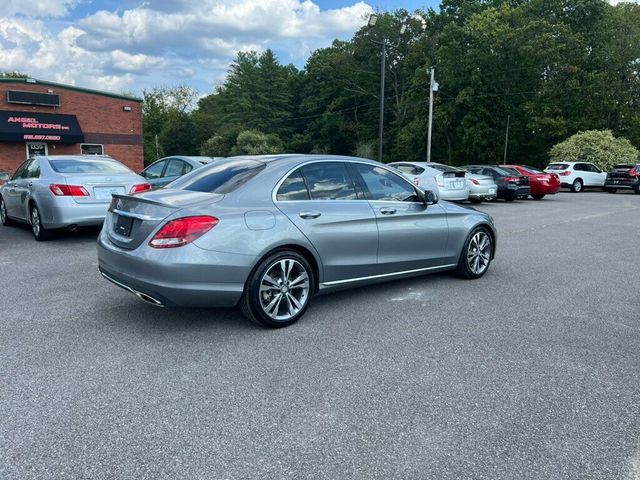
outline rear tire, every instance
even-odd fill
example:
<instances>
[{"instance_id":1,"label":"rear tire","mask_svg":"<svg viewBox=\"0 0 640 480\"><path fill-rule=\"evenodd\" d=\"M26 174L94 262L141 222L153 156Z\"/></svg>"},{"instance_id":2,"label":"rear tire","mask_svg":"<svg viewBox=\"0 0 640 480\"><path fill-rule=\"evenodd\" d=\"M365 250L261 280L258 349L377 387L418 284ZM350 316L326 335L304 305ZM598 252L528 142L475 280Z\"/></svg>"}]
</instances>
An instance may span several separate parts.
<instances>
[{"instance_id":1,"label":"rear tire","mask_svg":"<svg viewBox=\"0 0 640 480\"><path fill-rule=\"evenodd\" d=\"M469 198L469 201L473 204L478 204L482 203L482 199L476 198Z\"/></svg>"},{"instance_id":2,"label":"rear tire","mask_svg":"<svg viewBox=\"0 0 640 480\"><path fill-rule=\"evenodd\" d=\"M302 317L311 301L316 287L316 280L314 270L304 256L293 250L283 250L274 253L262 260L252 273L247 281L243 295L240 301L240 308L243 314L251 321L268 328L280 328L288 326L296 322Z\"/></svg>"},{"instance_id":3,"label":"rear tire","mask_svg":"<svg viewBox=\"0 0 640 480\"><path fill-rule=\"evenodd\" d=\"M0 195L0 223L5 226L10 226L14 225L14 222L8 217L6 209L6 206L4 202L4 200Z\"/></svg>"},{"instance_id":4,"label":"rear tire","mask_svg":"<svg viewBox=\"0 0 640 480\"><path fill-rule=\"evenodd\" d=\"M465 242L459 258L458 264L454 272L456 276L466 279L476 279L482 277L488 269L493 258L493 240L489 230L485 227L477 227L470 233Z\"/></svg>"},{"instance_id":5,"label":"rear tire","mask_svg":"<svg viewBox=\"0 0 640 480\"><path fill-rule=\"evenodd\" d=\"M637 185L634 189L634 193L636 194L640 194L640 185Z\"/></svg>"},{"instance_id":6,"label":"rear tire","mask_svg":"<svg viewBox=\"0 0 640 480\"><path fill-rule=\"evenodd\" d=\"M511 196L509 196L504 198L505 202L513 202L515 199L515 197Z\"/></svg>"},{"instance_id":7,"label":"rear tire","mask_svg":"<svg viewBox=\"0 0 640 480\"><path fill-rule=\"evenodd\" d=\"M35 204L31 206L30 215L30 223L32 228L32 232L34 237L37 241L46 241L51 239L53 235L52 231L44 228L42 225L41 216L39 210Z\"/></svg>"},{"instance_id":8,"label":"rear tire","mask_svg":"<svg viewBox=\"0 0 640 480\"><path fill-rule=\"evenodd\" d=\"M609 193L614 194L616 193L618 189L614 188L608 188L605 190Z\"/></svg>"},{"instance_id":9,"label":"rear tire","mask_svg":"<svg viewBox=\"0 0 640 480\"><path fill-rule=\"evenodd\" d=\"M533 199L538 200L543 199L545 196L545 194L533 194L531 195Z\"/></svg>"},{"instance_id":10,"label":"rear tire","mask_svg":"<svg viewBox=\"0 0 640 480\"><path fill-rule=\"evenodd\" d=\"M572 192L577 193L582 192L584 187L583 183L581 179L575 179L570 188Z\"/></svg>"}]
</instances>

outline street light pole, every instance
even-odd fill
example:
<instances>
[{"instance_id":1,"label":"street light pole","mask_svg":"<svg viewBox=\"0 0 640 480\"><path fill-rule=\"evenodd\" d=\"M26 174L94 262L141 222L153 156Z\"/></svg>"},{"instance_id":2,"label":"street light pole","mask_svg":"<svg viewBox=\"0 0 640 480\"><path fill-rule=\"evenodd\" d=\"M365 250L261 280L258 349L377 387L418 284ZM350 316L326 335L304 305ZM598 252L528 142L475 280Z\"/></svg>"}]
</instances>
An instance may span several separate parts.
<instances>
[{"instance_id":1,"label":"street light pole","mask_svg":"<svg viewBox=\"0 0 640 480\"><path fill-rule=\"evenodd\" d=\"M385 77L386 69L386 45L383 41L381 44L381 70L380 93L379 116L379 134L378 157L378 161L382 163L383 161L383 140L384 118Z\"/></svg>"},{"instance_id":2,"label":"street light pole","mask_svg":"<svg viewBox=\"0 0 640 480\"><path fill-rule=\"evenodd\" d=\"M434 75L435 77L435 72L434 68L431 68L430 81L430 87L429 110L428 137L427 144L428 142L427 149L427 162L431 162L431 151L432 129L433 105L434 84L435 80Z\"/></svg>"},{"instance_id":3,"label":"street light pole","mask_svg":"<svg viewBox=\"0 0 640 480\"><path fill-rule=\"evenodd\" d=\"M379 131L378 160L383 163L383 145L384 123L384 111L385 89L386 59L386 51L387 47L399 47L400 39L394 44L387 43L387 41L384 37L381 41L371 40L371 42L381 47L381 62L379 108ZM373 28L376 24L378 20L378 14L373 14L369 16L368 27ZM403 35L406 29L406 24L403 24L400 29L400 35Z\"/></svg>"}]
</instances>

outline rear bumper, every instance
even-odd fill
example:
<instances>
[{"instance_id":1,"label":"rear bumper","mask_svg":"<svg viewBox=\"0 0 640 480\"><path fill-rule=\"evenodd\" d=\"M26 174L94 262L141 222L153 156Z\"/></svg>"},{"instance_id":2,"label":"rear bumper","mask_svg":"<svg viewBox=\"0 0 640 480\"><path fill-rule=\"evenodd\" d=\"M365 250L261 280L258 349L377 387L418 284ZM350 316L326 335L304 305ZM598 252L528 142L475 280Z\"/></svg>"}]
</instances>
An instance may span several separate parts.
<instances>
[{"instance_id":1,"label":"rear bumper","mask_svg":"<svg viewBox=\"0 0 640 480\"><path fill-rule=\"evenodd\" d=\"M521 186L516 188L508 187L504 187L498 190L498 198L526 198L531 192L530 186Z\"/></svg>"},{"instance_id":2,"label":"rear bumper","mask_svg":"<svg viewBox=\"0 0 640 480\"><path fill-rule=\"evenodd\" d=\"M536 194L551 195L555 194L559 192L561 188L561 183L554 184L542 183L531 183L530 188L531 186L531 194Z\"/></svg>"},{"instance_id":3,"label":"rear bumper","mask_svg":"<svg viewBox=\"0 0 640 480\"><path fill-rule=\"evenodd\" d=\"M80 204L74 201L70 198L56 198L51 201L39 203L38 206L41 212L44 227L52 229L67 227L71 225L86 226L99 226L103 224L110 203Z\"/></svg>"},{"instance_id":4,"label":"rear bumper","mask_svg":"<svg viewBox=\"0 0 640 480\"><path fill-rule=\"evenodd\" d=\"M604 186L605 188L622 189L634 189L639 188L640 184L640 180L634 180L621 179L617 180L607 180Z\"/></svg>"},{"instance_id":5,"label":"rear bumper","mask_svg":"<svg viewBox=\"0 0 640 480\"><path fill-rule=\"evenodd\" d=\"M98 240L98 262L100 272L112 282L128 291L137 295L142 294L157 300L160 306L206 307L228 307L235 306L241 298L246 280L250 272L255 259L250 256L230 254L203 250L193 245L187 245L178 249L157 250L149 247L142 247L129 251L118 248L109 241L103 231Z\"/></svg>"},{"instance_id":6,"label":"rear bumper","mask_svg":"<svg viewBox=\"0 0 640 480\"><path fill-rule=\"evenodd\" d=\"M469 198L473 199L490 200L495 199L497 195L497 186L495 185L486 186L480 185L475 185L469 189Z\"/></svg>"},{"instance_id":7,"label":"rear bumper","mask_svg":"<svg viewBox=\"0 0 640 480\"><path fill-rule=\"evenodd\" d=\"M469 196L469 189L457 190L451 190L439 189L439 195L442 200L451 201L460 201L467 200Z\"/></svg>"}]
</instances>

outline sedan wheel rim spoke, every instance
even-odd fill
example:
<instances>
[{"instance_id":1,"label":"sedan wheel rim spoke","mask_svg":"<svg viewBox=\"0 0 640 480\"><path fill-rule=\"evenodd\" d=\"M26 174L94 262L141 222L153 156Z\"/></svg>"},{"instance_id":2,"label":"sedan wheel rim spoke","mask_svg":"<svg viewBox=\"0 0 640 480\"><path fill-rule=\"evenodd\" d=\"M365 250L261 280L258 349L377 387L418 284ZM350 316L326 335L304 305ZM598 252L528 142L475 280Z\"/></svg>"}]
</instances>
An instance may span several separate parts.
<instances>
[{"instance_id":1,"label":"sedan wheel rim spoke","mask_svg":"<svg viewBox=\"0 0 640 480\"><path fill-rule=\"evenodd\" d=\"M467 253L467 263L468 267L474 274L478 275L484 272L487 268L490 262L491 240L489 236L484 232L477 232L472 238L469 243Z\"/></svg>"},{"instance_id":2,"label":"sedan wheel rim spoke","mask_svg":"<svg viewBox=\"0 0 640 480\"><path fill-rule=\"evenodd\" d=\"M308 300L310 288L309 274L304 266L297 260L290 258L285 258L275 262L268 267L262 277L259 289L259 297L261 306L266 315L276 321L288 321L303 310Z\"/></svg>"}]
</instances>

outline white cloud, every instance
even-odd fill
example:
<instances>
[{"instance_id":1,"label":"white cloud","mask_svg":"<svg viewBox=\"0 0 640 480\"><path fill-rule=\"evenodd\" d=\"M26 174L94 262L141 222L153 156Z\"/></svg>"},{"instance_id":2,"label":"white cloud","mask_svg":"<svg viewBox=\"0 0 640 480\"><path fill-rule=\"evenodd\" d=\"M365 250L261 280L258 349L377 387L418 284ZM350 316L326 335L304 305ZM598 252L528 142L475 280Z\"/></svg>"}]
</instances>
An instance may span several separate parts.
<instances>
[{"instance_id":1,"label":"white cloud","mask_svg":"<svg viewBox=\"0 0 640 480\"><path fill-rule=\"evenodd\" d=\"M213 83L223 78L229 64L238 51L276 49L284 63L292 61L302 62L314 49L329 45L334 38L348 38L365 23L372 8L362 0L344 8L323 10L311 0L206 0L198 2L183 0L151 0L137 2L138 7L112 11L97 11L58 31L54 31L54 24L22 16L27 5L33 5L23 0L0 0L12 12L11 16L0 18L0 63L3 69L25 71L33 76L97 88L139 90L149 86L190 81L197 87L211 89ZM81 0L34 0L39 12L47 6L54 16L63 15Z\"/></svg>"},{"instance_id":2,"label":"white cloud","mask_svg":"<svg viewBox=\"0 0 640 480\"><path fill-rule=\"evenodd\" d=\"M0 0L0 11L7 16L12 16L19 14L31 17L62 17L69 13L72 8L79 3L79 0Z\"/></svg>"}]
</instances>

